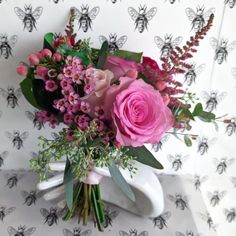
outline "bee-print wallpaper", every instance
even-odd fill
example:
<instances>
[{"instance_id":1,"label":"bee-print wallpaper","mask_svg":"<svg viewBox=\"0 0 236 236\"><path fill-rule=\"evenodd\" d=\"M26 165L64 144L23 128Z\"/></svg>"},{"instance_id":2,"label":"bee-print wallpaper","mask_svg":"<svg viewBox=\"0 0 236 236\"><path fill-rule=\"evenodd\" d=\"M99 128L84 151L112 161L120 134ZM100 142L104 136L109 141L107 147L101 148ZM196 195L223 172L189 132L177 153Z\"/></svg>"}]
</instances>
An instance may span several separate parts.
<instances>
[{"instance_id":1,"label":"bee-print wallpaper","mask_svg":"<svg viewBox=\"0 0 236 236\"><path fill-rule=\"evenodd\" d=\"M67 22L70 8L74 7L76 14L75 30L80 38L89 38L94 47L100 47L105 40L109 41L110 50L121 49L139 51L160 61L160 57L169 57L172 49L185 43L190 36L204 27L210 15L215 14L214 25L200 46L198 52L190 62L192 66L186 73L176 78L183 81L186 88L190 88L203 103L206 110L215 112L219 120L210 126L200 122L193 124L192 134L200 134L189 149L180 141L169 134L165 135L159 143L148 147L165 167L158 175L164 188L166 205L163 214L151 219L138 218L114 207L107 208L107 229L104 235L138 236L157 235L196 236L205 235L234 236L236 231L236 153L235 149L236 133L236 34L235 30L236 14L236 0L75 0L0 0L0 7L0 171L0 235L49 235L82 236L99 235L91 225L86 228L78 225L74 222L64 223L61 218L62 212L53 205L44 201L35 189L38 176L29 171L28 161L38 155L37 137L43 135L48 137L53 136L55 131L37 120L37 111L32 108L23 97L19 84L21 79L16 73L16 67L19 61L23 61L31 53L41 49L43 36L46 32L62 33Z\"/></svg>"}]
</instances>

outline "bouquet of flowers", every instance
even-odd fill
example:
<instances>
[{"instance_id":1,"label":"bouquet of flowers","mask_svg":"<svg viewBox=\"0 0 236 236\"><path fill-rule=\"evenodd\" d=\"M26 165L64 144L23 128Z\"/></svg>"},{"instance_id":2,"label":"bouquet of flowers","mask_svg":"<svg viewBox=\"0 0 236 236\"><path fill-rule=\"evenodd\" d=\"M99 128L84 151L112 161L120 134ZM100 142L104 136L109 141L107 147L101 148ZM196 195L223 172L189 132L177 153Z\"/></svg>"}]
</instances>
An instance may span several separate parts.
<instances>
[{"instance_id":1,"label":"bouquet of flowers","mask_svg":"<svg viewBox=\"0 0 236 236\"><path fill-rule=\"evenodd\" d=\"M204 111L202 104L197 102L196 95L184 90L182 81L176 81L176 75L186 73L184 72L192 66L184 62L196 52L196 48L212 25L213 15L211 15L208 22L204 28L189 40L183 48L177 47L171 53L169 58L161 58L162 66L158 65L156 61L139 53L112 49L106 40L100 49L91 48L89 40L77 40L74 31L75 12L72 8L70 19L63 36L47 33L44 38L44 46L42 50L29 56L29 64L21 62L17 68L18 75L26 77L21 83L21 88L25 97L31 105L38 109L37 118L41 123L47 123L53 128L60 124L65 125L52 141L43 137L39 137L41 150L37 160L31 160L31 165L35 171L39 173L42 180L47 178L51 162L66 159L66 164L64 172L64 184L67 207L67 211L64 217L66 221L77 214L83 218L83 223L87 224L89 215L92 216L99 230L102 230L105 218L99 185L101 177L93 169L97 167L107 167L114 181L131 200L135 202L135 196L119 169L121 168L129 170L131 175L137 171L134 161L159 169L164 168L143 144L157 144L166 132L176 135L178 130L191 130L190 122L197 117L206 122L211 122L215 120L215 114ZM193 139L197 136L189 134L183 134L183 141L190 147Z\"/></svg>"}]
</instances>

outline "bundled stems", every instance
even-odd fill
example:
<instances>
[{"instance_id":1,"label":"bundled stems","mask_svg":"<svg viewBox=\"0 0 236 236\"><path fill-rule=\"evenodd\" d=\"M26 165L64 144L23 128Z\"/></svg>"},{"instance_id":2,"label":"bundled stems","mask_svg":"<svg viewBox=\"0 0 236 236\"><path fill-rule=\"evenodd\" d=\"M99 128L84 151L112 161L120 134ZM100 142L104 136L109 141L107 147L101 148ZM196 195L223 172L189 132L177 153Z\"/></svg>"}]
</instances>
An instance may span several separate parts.
<instances>
[{"instance_id":1,"label":"bundled stems","mask_svg":"<svg viewBox=\"0 0 236 236\"><path fill-rule=\"evenodd\" d=\"M103 203L101 199L100 186L98 185L91 185L80 182L77 186L74 192L73 205L72 210L68 209L64 217L65 222L66 221L78 214L79 218L79 223L82 217L83 221L83 225L87 225L88 224L89 216L91 216L93 220L95 225L97 226L99 231L103 231L103 226L105 222L105 217Z\"/></svg>"}]
</instances>

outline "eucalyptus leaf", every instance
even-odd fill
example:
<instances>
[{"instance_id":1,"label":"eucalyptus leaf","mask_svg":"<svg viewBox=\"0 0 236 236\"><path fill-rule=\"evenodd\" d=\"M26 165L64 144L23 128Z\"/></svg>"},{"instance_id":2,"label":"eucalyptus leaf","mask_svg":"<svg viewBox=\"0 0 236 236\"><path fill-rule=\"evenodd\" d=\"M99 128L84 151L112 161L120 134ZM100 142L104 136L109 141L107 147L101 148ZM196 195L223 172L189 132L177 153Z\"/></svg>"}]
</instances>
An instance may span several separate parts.
<instances>
[{"instance_id":1,"label":"eucalyptus leaf","mask_svg":"<svg viewBox=\"0 0 236 236\"><path fill-rule=\"evenodd\" d=\"M66 199L66 202L69 209L72 210L73 206L73 178L72 169L69 159L67 158L65 170L64 175L64 183Z\"/></svg>"},{"instance_id":2,"label":"eucalyptus leaf","mask_svg":"<svg viewBox=\"0 0 236 236\"><path fill-rule=\"evenodd\" d=\"M106 62L109 50L109 45L107 41L104 41L100 50L98 56L97 68L99 69L103 69L105 62Z\"/></svg>"},{"instance_id":3,"label":"eucalyptus leaf","mask_svg":"<svg viewBox=\"0 0 236 236\"><path fill-rule=\"evenodd\" d=\"M122 191L125 195L126 194L129 199L134 202L135 200L135 196L131 188L122 175L120 171L117 166L116 166L112 160L110 160L109 170L112 177L114 181Z\"/></svg>"},{"instance_id":4,"label":"eucalyptus leaf","mask_svg":"<svg viewBox=\"0 0 236 236\"><path fill-rule=\"evenodd\" d=\"M187 147L188 145L188 147L192 146L192 140L188 137L190 136L186 135L184 137L184 141Z\"/></svg>"},{"instance_id":5,"label":"eucalyptus leaf","mask_svg":"<svg viewBox=\"0 0 236 236\"><path fill-rule=\"evenodd\" d=\"M133 156L137 158L135 160L141 163L149 166L153 168L159 169L163 169L163 167L160 162L158 162L154 156L152 154L145 146L139 147L133 147L129 146L128 149L127 154Z\"/></svg>"},{"instance_id":6,"label":"eucalyptus leaf","mask_svg":"<svg viewBox=\"0 0 236 236\"><path fill-rule=\"evenodd\" d=\"M54 38L54 34L52 33L47 33L44 37L44 43L43 48L46 49L44 48L51 50L53 52L55 51L52 45L53 43Z\"/></svg>"}]
</instances>

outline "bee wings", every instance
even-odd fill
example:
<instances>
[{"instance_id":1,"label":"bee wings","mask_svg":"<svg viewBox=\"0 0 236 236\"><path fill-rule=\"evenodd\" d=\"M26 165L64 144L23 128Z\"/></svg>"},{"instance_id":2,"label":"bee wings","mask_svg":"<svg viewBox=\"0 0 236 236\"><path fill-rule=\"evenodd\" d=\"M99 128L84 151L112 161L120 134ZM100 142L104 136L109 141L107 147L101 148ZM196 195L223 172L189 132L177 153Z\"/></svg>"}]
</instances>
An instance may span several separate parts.
<instances>
[{"instance_id":1,"label":"bee wings","mask_svg":"<svg viewBox=\"0 0 236 236\"><path fill-rule=\"evenodd\" d=\"M227 49L228 53L232 52L236 47L236 40L232 42L227 46Z\"/></svg>"},{"instance_id":2,"label":"bee wings","mask_svg":"<svg viewBox=\"0 0 236 236\"><path fill-rule=\"evenodd\" d=\"M157 11L157 9L158 8L154 7L152 8L146 13L146 17L148 21L152 20L152 18L156 15Z\"/></svg>"},{"instance_id":3,"label":"bee wings","mask_svg":"<svg viewBox=\"0 0 236 236\"><path fill-rule=\"evenodd\" d=\"M232 74L236 79L236 68L232 68Z\"/></svg>"},{"instance_id":4,"label":"bee wings","mask_svg":"<svg viewBox=\"0 0 236 236\"><path fill-rule=\"evenodd\" d=\"M38 7L32 12L32 16L33 16L35 20L39 19L39 18L41 15L43 11L43 7Z\"/></svg>"},{"instance_id":5,"label":"bee wings","mask_svg":"<svg viewBox=\"0 0 236 236\"><path fill-rule=\"evenodd\" d=\"M213 15L215 11L215 8L210 8L210 9L206 11L203 15L204 20L207 21L212 13Z\"/></svg>"},{"instance_id":6,"label":"bee wings","mask_svg":"<svg viewBox=\"0 0 236 236\"><path fill-rule=\"evenodd\" d=\"M17 230L12 227L10 225L7 229L7 230L9 234L9 236L13 236L17 235L18 232L16 231Z\"/></svg>"},{"instance_id":7,"label":"bee wings","mask_svg":"<svg viewBox=\"0 0 236 236\"><path fill-rule=\"evenodd\" d=\"M16 43L18 38L17 35L15 35L11 36L12 37L8 40L10 41L8 42L11 47L14 47Z\"/></svg>"},{"instance_id":8,"label":"bee wings","mask_svg":"<svg viewBox=\"0 0 236 236\"><path fill-rule=\"evenodd\" d=\"M112 219L114 219L119 215L119 211L111 211L113 212L109 213L109 217Z\"/></svg>"},{"instance_id":9,"label":"bee wings","mask_svg":"<svg viewBox=\"0 0 236 236\"><path fill-rule=\"evenodd\" d=\"M182 42L183 38L184 37L180 36L178 37L177 37L173 40L171 44L172 44L173 47L176 47L177 46Z\"/></svg>"},{"instance_id":10,"label":"bee wings","mask_svg":"<svg viewBox=\"0 0 236 236\"><path fill-rule=\"evenodd\" d=\"M119 235L122 236L131 236L129 234L124 231L119 231Z\"/></svg>"},{"instance_id":11,"label":"bee wings","mask_svg":"<svg viewBox=\"0 0 236 236\"><path fill-rule=\"evenodd\" d=\"M30 111L25 111L26 116L31 120L34 120L35 119L35 115Z\"/></svg>"},{"instance_id":12,"label":"bee wings","mask_svg":"<svg viewBox=\"0 0 236 236\"><path fill-rule=\"evenodd\" d=\"M80 236L90 236L92 234L92 230L88 230L90 229L86 230L81 233L80 232Z\"/></svg>"},{"instance_id":13,"label":"bee wings","mask_svg":"<svg viewBox=\"0 0 236 236\"><path fill-rule=\"evenodd\" d=\"M164 41L161 37L157 36L155 36L154 39L155 42L159 49L160 49L164 46L165 42Z\"/></svg>"},{"instance_id":14,"label":"bee wings","mask_svg":"<svg viewBox=\"0 0 236 236\"><path fill-rule=\"evenodd\" d=\"M166 220L168 220L171 216L171 211L170 213L169 211L164 213L160 216L162 217Z\"/></svg>"},{"instance_id":15,"label":"bee wings","mask_svg":"<svg viewBox=\"0 0 236 236\"><path fill-rule=\"evenodd\" d=\"M89 12L89 16L91 20L94 20L98 14L100 10L100 8L99 7L95 7Z\"/></svg>"},{"instance_id":16,"label":"bee wings","mask_svg":"<svg viewBox=\"0 0 236 236\"><path fill-rule=\"evenodd\" d=\"M22 94L22 92L20 88L19 88L15 90L15 95L17 98L21 98L20 97Z\"/></svg>"},{"instance_id":17,"label":"bee wings","mask_svg":"<svg viewBox=\"0 0 236 236\"><path fill-rule=\"evenodd\" d=\"M24 232L24 236L30 236L32 234L37 230L35 229L37 228L33 227L31 228L30 228Z\"/></svg>"},{"instance_id":18,"label":"bee wings","mask_svg":"<svg viewBox=\"0 0 236 236\"><path fill-rule=\"evenodd\" d=\"M29 133L27 132L23 132L20 136L20 138L24 141L29 135Z\"/></svg>"},{"instance_id":19,"label":"bee wings","mask_svg":"<svg viewBox=\"0 0 236 236\"><path fill-rule=\"evenodd\" d=\"M16 208L17 207L9 207L11 208L7 208L4 213L6 214L4 215L8 215L12 213Z\"/></svg>"},{"instance_id":20,"label":"bee wings","mask_svg":"<svg viewBox=\"0 0 236 236\"><path fill-rule=\"evenodd\" d=\"M109 41L105 36L101 35L99 37L100 42L102 43L106 41L109 42Z\"/></svg>"},{"instance_id":21,"label":"bee wings","mask_svg":"<svg viewBox=\"0 0 236 236\"><path fill-rule=\"evenodd\" d=\"M0 95L4 97L5 98L7 98L8 94L8 92L2 88L0 88Z\"/></svg>"},{"instance_id":22,"label":"bee wings","mask_svg":"<svg viewBox=\"0 0 236 236\"><path fill-rule=\"evenodd\" d=\"M175 159L175 157L173 155L169 154L168 156L167 154L167 158L169 162L173 162Z\"/></svg>"},{"instance_id":23,"label":"bee wings","mask_svg":"<svg viewBox=\"0 0 236 236\"><path fill-rule=\"evenodd\" d=\"M4 159L8 156L9 152L7 151L5 151L1 153L0 156L0 157Z\"/></svg>"},{"instance_id":24,"label":"bee wings","mask_svg":"<svg viewBox=\"0 0 236 236\"><path fill-rule=\"evenodd\" d=\"M129 7L128 10L129 15L130 15L132 20L136 21L139 16L139 14L133 7Z\"/></svg>"},{"instance_id":25,"label":"bee wings","mask_svg":"<svg viewBox=\"0 0 236 236\"><path fill-rule=\"evenodd\" d=\"M203 71L205 71L203 70L207 67L206 66L205 64L202 64L199 66L194 70L197 75L199 74Z\"/></svg>"},{"instance_id":26,"label":"bee wings","mask_svg":"<svg viewBox=\"0 0 236 236\"><path fill-rule=\"evenodd\" d=\"M219 45L219 42L215 37L211 37L210 40L210 44L215 51L217 49Z\"/></svg>"},{"instance_id":27,"label":"bee wings","mask_svg":"<svg viewBox=\"0 0 236 236\"><path fill-rule=\"evenodd\" d=\"M175 234L177 235L175 236L186 236L186 235L182 233L177 231Z\"/></svg>"},{"instance_id":28,"label":"bee wings","mask_svg":"<svg viewBox=\"0 0 236 236\"><path fill-rule=\"evenodd\" d=\"M14 139L14 135L8 131L5 132L6 137L12 140Z\"/></svg>"},{"instance_id":29,"label":"bee wings","mask_svg":"<svg viewBox=\"0 0 236 236\"><path fill-rule=\"evenodd\" d=\"M14 10L16 14L19 18L21 20L23 20L25 18L26 14L21 8L17 7L15 7Z\"/></svg>"},{"instance_id":30,"label":"bee wings","mask_svg":"<svg viewBox=\"0 0 236 236\"><path fill-rule=\"evenodd\" d=\"M41 207L40 212L43 217L47 217L50 213L47 209L43 208L42 209Z\"/></svg>"},{"instance_id":31,"label":"bee wings","mask_svg":"<svg viewBox=\"0 0 236 236\"><path fill-rule=\"evenodd\" d=\"M173 202L177 201L176 200L176 198L172 195L169 194L168 193L167 198Z\"/></svg>"},{"instance_id":32,"label":"bee wings","mask_svg":"<svg viewBox=\"0 0 236 236\"><path fill-rule=\"evenodd\" d=\"M231 159L226 160L226 163L228 166L233 164L235 161L235 159L233 158L229 158Z\"/></svg>"},{"instance_id":33,"label":"bee wings","mask_svg":"<svg viewBox=\"0 0 236 236\"><path fill-rule=\"evenodd\" d=\"M220 93L217 97L217 101L219 102L223 100L227 95L227 92L224 92Z\"/></svg>"},{"instance_id":34,"label":"bee wings","mask_svg":"<svg viewBox=\"0 0 236 236\"><path fill-rule=\"evenodd\" d=\"M202 91L201 94L202 98L206 101L209 101L211 97L209 93L205 91Z\"/></svg>"},{"instance_id":35,"label":"bee wings","mask_svg":"<svg viewBox=\"0 0 236 236\"><path fill-rule=\"evenodd\" d=\"M190 21L192 21L196 18L196 14L194 10L191 8L186 8L186 10L185 11L187 16Z\"/></svg>"},{"instance_id":36,"label":"bee wings","mask_svg":"<svg viewBox=\"0 0 236 236\"><path fill-rule=\"evenodd\" d=\"M63 229L63 232L64 236L74 236L74 232L73 234L70 230L66 229Z\"/></svg>"},{"instance_id":37,"label":"bee wings","mask_svg":"<svg viewBox=\"0 0 236 236\"><path fill-rule=\"evenodd\" d=\"M128 37L125 35L121 36L116 42L116 43L118 47L119 48L120 48L124 45L127 40Z\"/></svg>"},{"instance_id":38,"label":"bee wings","mask_svg":"<svg viewBox=\"0 0 236 236\"><path fill-rule=\"evenodd\" d=\"M23 190L21 192L21 196L25 198L30 194L27 192L28 191Z\"/></svg>"}]
</instances>

